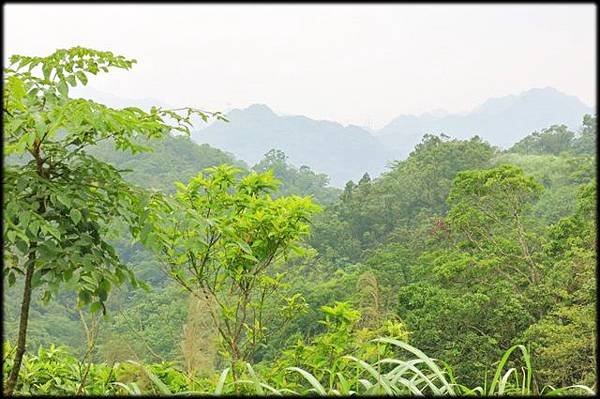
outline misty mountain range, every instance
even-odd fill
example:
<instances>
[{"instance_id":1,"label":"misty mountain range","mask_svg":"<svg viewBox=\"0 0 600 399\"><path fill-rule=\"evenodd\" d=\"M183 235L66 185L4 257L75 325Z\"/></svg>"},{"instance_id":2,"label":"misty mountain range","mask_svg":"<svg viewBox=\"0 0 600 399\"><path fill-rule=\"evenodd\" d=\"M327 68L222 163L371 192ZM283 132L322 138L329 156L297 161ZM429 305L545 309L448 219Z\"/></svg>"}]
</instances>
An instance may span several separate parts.
<instances>
[{"instance_id":1,"label":"misty mountain range","mask_svg":"<svg viewBox=\"0 0 600 399\"><path fill-rule=\"evenodd\" d=\"M583 115L596 113L594 109L581 102L577 97L564 94L553 88L534 88L520 94L489 99L468 113L448 114L437 111L420 115L400 115L381 129L370 131L365 128L353 125L344 126L332 121L316 120L303 116L287 116L278 114L265 105L255 104L243 109L233 109L226 114L230 123L218 122L192 132L192 139L199 143L205 143L233 154L250 165L257 163L271 148L283 150L288 156L291 163L297 166L307 165L317 172L328 174L332 186L342 187L349 180L358 181L366 171L372 178L382 173L390 161L404 159L421 140L424 134L443 134L460 139L478 135L493 145L503 148L509 147L527 135L555 124L563 124L575 131L580 127ZM130 106L137 101L145 108L150 103L165 105L148 100L124 100L110 95L100 95L95 91L88 96L112 106Z\"/></svg>"},{"instance_id":2,"label":"misty mountain range","mask_svg":"<svg viewBox=\"0 0 600 399\"><path fill-rule=\"evenodd\" d=\"M394 159L394 153L387 150L379 140L361 127L350 125L345 127L335 122L314 120L304 116L279 116L265 105L256 104L242 110L236 109L231 111L226 115L230 123L215 123L208 127L192 134L192 139L199 143L206 143L229 152L251 165L257 163L269 149L274 148L284 151L288 156L291 163L298 166L307 165L316 171L328 174L333 186L341 186L351 179L357 180L366 172L372 175L378 175L385 170L386 161Z\"/></svg>"},{"instance_id":3,"label":"misty mountain range","mask_svg":"<svg viewBox=\"0 0 600 399\"><path fill-rule=\"evenodd\" d=\"M581 102L577 97L564 94L553 88L531 89L520 94L489 99L469 113L437 116L430 114L420 116L402 115L396 118L383 128L374 133L382 143L404 157L409 153L424 133L441 133L458 138L466 138L478 135L492 144L504 148L509 147L532 132L557 124L563 124L574 130L581 125L583 115L594 113L594 109Z\"/></svg>"},{"instance_id":4,"label":"misty mountain range","mask_svg":"<svg viewBox=\"0 0 600 399\"><path fill-rule=\"evenodd\" d=\"M406 158L425 133L439 134L443 133L452 137L465 138L477 135L494 145L504 148L509 147L532 132L549 127L554 124L564 124L575 131L581 124L583 115L594 113L594 109L581 102L577 97L566 95L552 88L529 90L520 94L490 99L470 112L461 114L446 114L437 112L420 115L401 115L382 128L371 133L366 128L350 125L346 127L336 122L315 120L302 116L279 116L265 105L253 105L245 109L234 109L227 114L230 123L216 123L192 134L192 139L200 143L206 143L234 154L250 164L257 163L270 148L282 149L295 165L305 165L330 176L332 185L341 187L349 180L358 181L366 171L373 177L383 172L390 161Z\"/></svg>"}]
</instances>

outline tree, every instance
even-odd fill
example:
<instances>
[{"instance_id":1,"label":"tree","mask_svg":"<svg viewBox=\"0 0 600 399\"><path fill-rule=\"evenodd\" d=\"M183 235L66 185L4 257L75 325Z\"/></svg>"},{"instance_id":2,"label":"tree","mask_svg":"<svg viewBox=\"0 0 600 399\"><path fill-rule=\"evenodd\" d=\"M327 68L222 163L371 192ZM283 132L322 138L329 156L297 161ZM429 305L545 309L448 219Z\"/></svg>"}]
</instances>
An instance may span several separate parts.
<instances>
[{"instance_id":1,"label":"tree","mask_svg":"<svg viewBox=\"0 0 600 399\"><path fill-rule=\"evenodd\" d=\"M406 244L407 239L416 247L424 241L414 233L432 215L446 213L447 206L445 201L451 186L452 180L459 171L475 169L487 166L496 150L476 136L468 140L452 140L442 137L426 135L406 160L395 162L390 171L376 179L371 180L368 174L363 175L359 185L349 181L340 197L340 201L327 209L327 222L316 227L311 244L320 250L330 247L336 250L331 258L349 258L352 262L361 259L360 252L373 248L388 241ZM332 231L341 229L345 232Z\"/></svg>"},{"instance_id":2,"label":"tree","mask_svg":"<svg viewBox=\"0 0 600 399\"><path fill-rule=\"evenodd\" d=\"M459 374L470 383L474 382L496 357L501 355L501 350L513 345L515 340L533 321L540 302L545 299L546 293L536 295L535 289L540 285L543 276L540 237L531 230L530 216L531 206L542 190L542 186L516 166L502 165L495 168L460 172L453 181L447 200L449 210L445 219L434 222L433 237L427 251L420 253L413 269L412 284L398 288L398 313L413 333L414 343L419 347L451 362Z\"/></svg>"},{"instance_id":3,"label":"tree","mask_svg":"<svg viewBox=\"0 0 600 399\"><path fill-rule=\"evenodd\" d=\"M36 288L44 286L43 299L49 301L63 283L75 288L81 305L89 304L92 312L102 309L112 286L128 279L135 286L136 280L130 270L121 263L113 248L103 237L114 221L120 219L129 225L133 235L137 233L140 206L143 200L142 193L126 184L116 169L87 154L85 150L103 140L112 140L118 150L140 151L145 148L134 143L136 138L162 138L174 129L189 134L190 115L198 114L205 120L209 115L201 111L188 108L177 111L154 108L148 113L136 108L113 109L89 100L69 98L69 87L87 83L89 75L114 68L129 69L136 61L106 52L79 47L58 50L47 57L11 56L9 67L4 69L3 114L5 155L19 157L22 162L4 167L3 187L5 216L3 225L4 259L3 273L10 286L19 278L23 278L24 284L15 361L5 388L5 394L13 394L25 348L29 308L32 292Z\"/></svg>"},{"instance_id":4,"label":"tree","mask_svg":"<svg viewBox=\"0 0 600 399\"><path fill-rule=\"evenodd\" d=\"M458 241L465 240L458 244L463 251L500 260L501 267L496 270L512 280L518 276L524 276L531 284L539 281L539 264L536 258L536 252L533 247L536 243L535 236L526 230L525 223L526 211L530 209L532 202L538 198L543 187L531 177L524 174L521 168L510 165L502 165L493 169L462 172L455 178L448 200L451 209L448 214L448 222Z\"/></svg>"},{"instance_id":5,"label":"tree","mask_svg":"<svg viewBox=\"0 0 600 399\"><path fill-rule=\"evenodd\" d=\"M575 134L564 125L554 125L539 132L534 132L517 143L509 149L509 152L514 152L528 154L549 154L558 155L562 152L572 150L573 141Z\"/></svg>"},{"instance_id":6,"label":"tree","mask_svg":"<svg viewBox=\"0 0 600 399\"><path fill-rule=\"evenodd\" d=\"M596 154L597 136L597 123L596 116L589 115L585 115L583 119L583 125L579 135L575 139L573 145L575 152L581 154L585 154L594 156Z\"/></svg>"},{"instance_id":7,"label":"tree","mask_svg":"<svg viewBox=\"0 0 600 399\"><path fill-rule=\"evenodd\" d=\"M593 385L595 381L596 357L596 326L595 322L596 306L596 248L597 244L596 223L596 183L592 182L579 188L577 196L577 210L570 216L562 219L549 228L549 241L545 249L548 258L545 275L545 290L551 294L550 309L524 332L522 341L531 343L531 351L535 354L537 374L548 384L562 384L566 385L583 384Z\"/></svg>"},{"instance_id":8,"label":"tree","mask_svg":"<svg viewBox=\"0 0 600 399\"><path fill-rule=\"evenodd\" d=\"M371 180L370 176L366 171L360 180L358 184L361 185L367 184L371 182Z\"/></svg>"},{"instance_id":9,"label":"tree","mask_svg":"<svg viewBox=\"0 0 600 399\"><path fill-rule=\"evenodd\" d=\"M271 170L276 178L282 182L276 195L282 196L287 195L311 195L319 204L327 204L335 202L339 196L340 190L336 188L328 186L329 182L328 176L324 174L314 172L310 167L303 165L298 168L288 163L288 157L282 150L271 149L252 169L258 172L264 172Z\"/></svg>"},{"instance_id":10,"label":"tree","mask_svg":"<svg viewBox=\"0 0 600 399\"><path fill-rule=\"evenodd\" d=\"M175 202L156 198L145 240L162 255L174 280L191 293L199 296L215 306L209 306L210 315L222 341L224 352L232 363L234 375L239 362L250 359L266 336L266 326L277 323L277 320L263 320L264 307L276 299L282 275L269 275L269 267L284 257L293 249L297 251L299 239L309 233L308 218L319 209L310 199L295 196L272 199L268 192L276 187L277 182L270 173L251 173L240 179L236 176L242 171L229 165L206 169L185 185L179 182ZM281 299L280 319L288 320L305 306L299 295Z\"/></svg>"}]
</instances>

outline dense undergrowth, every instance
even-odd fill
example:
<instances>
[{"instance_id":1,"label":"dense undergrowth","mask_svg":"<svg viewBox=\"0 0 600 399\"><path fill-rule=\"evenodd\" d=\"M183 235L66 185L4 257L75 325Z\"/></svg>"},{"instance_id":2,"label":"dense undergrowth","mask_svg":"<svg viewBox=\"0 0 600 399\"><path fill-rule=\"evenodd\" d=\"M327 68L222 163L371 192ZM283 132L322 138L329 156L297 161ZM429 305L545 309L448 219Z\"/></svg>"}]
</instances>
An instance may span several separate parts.
<instances>
[{"instance_id":1,"label":"dense undergrowth","mask_svg":"<svg viewBox=\"0 0 600 399\"><path fill-rule=\"evenodd\" d=\"M192 378L172 363L166 362L145 365L132 361L110 364L81 362L62 347L39 348L37 353L26 356L22 367L17 394L50 395L63 395L82 394L93 395L190 394L325 395L343 395L366 394L393 395L552 395L567 394L594 395L594 390L581 384L566 387L536 386L533 381L534 375L529 351L520 344L508 349L498 363L493 374L476 387L464 386L454 377L451 366L432 359L418 349L404 342L389 338L377 338L371 342L382 347L392 347L393 355L370 363L356 357L347 355L339 359L345 366L342 371L334 372L328 369L329 375L320 379L307 370L297 367L286 367L282 380L276 382L264 377L269 373L260 365L254 367L246 362L244 372L234 381L229 368L224 369L222 373L203 378ZM5 372L10 371L12 346L5 342Z\"/></svg>"}]
</instances>

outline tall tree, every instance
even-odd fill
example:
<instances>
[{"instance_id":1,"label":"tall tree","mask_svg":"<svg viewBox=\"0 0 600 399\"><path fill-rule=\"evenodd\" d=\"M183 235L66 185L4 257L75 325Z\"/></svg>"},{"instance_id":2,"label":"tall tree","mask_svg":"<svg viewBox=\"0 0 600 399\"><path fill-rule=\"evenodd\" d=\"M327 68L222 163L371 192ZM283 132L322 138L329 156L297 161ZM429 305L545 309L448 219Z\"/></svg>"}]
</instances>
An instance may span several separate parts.
<instances>
[{"instance_id":1,"label":"tall tree","mask_svg":"<svg viewBox=\"0 0 600 399\"><path fill-rule=\"evenodd\" d=\"M457 239L459 248L466 252L502 260L501 265L497 272L510 278L525 277L529 283L536 284L540 277L540 266L538 257L540 244L535 234L526 229L527 212L544 188L530 176L526 175L521 168L510 165L502 165L492 169L460 172L454 180L452 189L448 197L448 202L451 208L448 214L448 221Z\"/></svg>"},{"instance_id":2,"label":"tall tree","mask_svg":"<svg viewBox=\"0 0 600 399\"><path fill-rule=\"evenodd\" d=\"M29 310L33 289L43 287L43 300L50 300L63 284L77 290L80 305L89 304L92 312L102 309L112 286L128 280L135 285L136 279L128 268L121 263L113 248L104 238L112 222L120 219L129 225L132 233L136 235L143 194L124 182L118 170L86 153L86 149L103 140L111 140L118 150L141 151L145 148L134 143L137 138L162 138L174 129L189 134L190 115L197 114L206 120L210 114L194 109L168 110L153 108L149 113L136 108L114 109L89 100L69 98L69 87L87 83L89 76L115 68L128 70L136 61L112 53L79 47L62 49L46 57L12 56L8 67L4 69L3 114L5 155L19 158L21 162L5 166L3 180L4 208L3 238L4 244L4 276L12 286L19 277L24 280L16 354L14 363L5 387L5 393L11 395L15 388L25 349Z\"/></svg>"},{"instance_id":3,"label":"tall tree","mask_svg":"<svg viewBox=\"0 0 600 399\"><path fill-rule=\"evenodd\" d=\"M596 154L597 136L597 121L596 116L589 115L585 115L583 119L583 125L578 135L575 139L573 145L575 152L594 156Z\"/></svg>"},{"instance_id":4,"label":"tall tree","mask_svg":"<svg viewBox=\"0 0 600 399\"><path fill-rule=\"evenodd\" d=\"M148 225L144 239L162 255L169 268L168 272L181 286L210 303L209 312L222 341L224 352L232 362L234 375L239 362L249 360L266 337L267 326L277 323L277 320L264 320L264 308L267 303L281 307L280 319L288 319L303 307L303 301L297 296L281 298L279 304L275 301L281 277L269 273L270 266L288 254L291 249L299 250L299 240L309 232L308 218L319 209L310 198L293 196L274 199L267 193L278 185L271 173L260 174L253 172L239 179L240 170L228 165L209 168L195 177L186 185L179 183L175 201L155 199L156 212L152 212L152 223Z\"/></svg>"},{"instance_id":5,"label":"tall tree","mask_svg":"<svg viewBox=\"0 0 600 399\"><path fill-rule=\"evenodd\" d=\"M310 167L303 165L298 168L290 164L287 155L281 150L272 149L264 155L263 159L258 162L252 169L258 172L264 172L272 170L275 177L282 182L276 195L282 196L287 195L311 195L319 204L329 204L335 202L338 198L340 193L339 189L328 186L329 182L329 177L324 174L314 172Z\"/></svg>"},{"instance_id":6,"label":"tall tree","mask_svg":"<svg viewBox=\"0 0 600 399\"><path fill-rule=\"evenodd\" d=\"M514 152L530 154L549 154L558 155L562 152L571 150L575 133L571 131L564 125L554 125L539 132L535 132L524 138L514 145L509 151Z\"/></svg>"}]
</instances>

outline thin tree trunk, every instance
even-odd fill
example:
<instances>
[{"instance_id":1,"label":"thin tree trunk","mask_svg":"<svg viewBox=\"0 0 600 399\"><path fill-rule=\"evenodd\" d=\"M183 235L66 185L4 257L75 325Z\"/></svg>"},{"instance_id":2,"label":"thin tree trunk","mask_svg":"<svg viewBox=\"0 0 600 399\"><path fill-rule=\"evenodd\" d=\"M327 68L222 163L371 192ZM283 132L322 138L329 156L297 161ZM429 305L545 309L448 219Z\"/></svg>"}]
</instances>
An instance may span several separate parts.
<instances>
[{"instance_id":1,"label":"thin tree trunk","mask_svg":"<svg viewBox=\"0 0 600 399\"><path fill-rule=\"evenodd\" d=\"M36 256L36 243L32 243L29 250L23 293L23 297L21 307L17 346L14 362L9 376L4 394L12 396L17 383L23 357L25 352L27 331L32 289L32 277L34 272ZM44 171L43 166L45 161L42 157L42 152L41 145L45 135L40 139L35 139L31 153L35 159L37 174L43 178L48 178L49 171ZM42 201L38 214L43 215L46 211L45 197Z\"/></svg>"},{"instance_id":2,"label":"thin tree trunk","mask_svg":"<svg viewBox=\"0 0 600 399\"><path fill-rule=\"evenodd\" d=\"M17 383L18 375L21 367L22 361L25 351L27 330L32 288L31 287L32 277L34 270L35 256L35 252L31 252L29 258L26 272L21 309L17 346L14 362L7 383L5 394L8 395L12 395Z\"/></svg>"}]
</instances>

